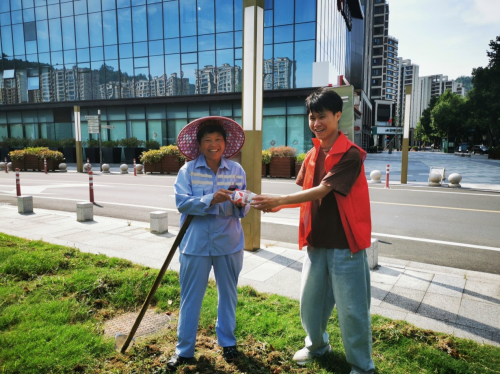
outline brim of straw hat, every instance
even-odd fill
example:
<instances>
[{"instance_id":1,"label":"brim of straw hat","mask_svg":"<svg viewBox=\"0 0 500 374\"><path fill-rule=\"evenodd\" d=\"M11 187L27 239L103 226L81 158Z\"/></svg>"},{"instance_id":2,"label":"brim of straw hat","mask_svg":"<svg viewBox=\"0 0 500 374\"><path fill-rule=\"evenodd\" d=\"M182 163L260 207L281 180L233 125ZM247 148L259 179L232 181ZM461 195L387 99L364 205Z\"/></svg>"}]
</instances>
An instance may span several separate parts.
<instances>
[{"instance_id":1,"label":"brim of straw hat","mask_svg":"<svg viewBox=\"0 0 500 374\"><path fill-rule=\"evenodd\" d=\"M225 130L227 134L226 141L225 150L223 154L224 158L231 158L241 150L245 142L245 133L241 126L233 120L229 118L218 116L208 116L193 121L185 126L180 132L177 139L177 145L181 153L191 161L200 155L199 146L197 139L197 134L202 124L206 121L214 121L221 125Z\"/></svg>"}]
</instances>

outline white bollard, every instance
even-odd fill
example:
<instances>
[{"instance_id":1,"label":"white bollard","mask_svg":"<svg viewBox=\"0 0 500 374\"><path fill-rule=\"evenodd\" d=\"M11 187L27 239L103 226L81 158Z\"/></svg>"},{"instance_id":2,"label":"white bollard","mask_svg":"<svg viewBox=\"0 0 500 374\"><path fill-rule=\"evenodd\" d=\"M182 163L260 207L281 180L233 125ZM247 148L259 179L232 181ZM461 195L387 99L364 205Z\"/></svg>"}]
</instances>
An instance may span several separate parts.
<instances>
[{"instance_id":1,"label":"white bollard","mask_svg":"<svg viewBox=\"0 0 500 374\"><path fill-rule=\"evenodd\" d=\"M128 174L128 165L124 164L123 163L120 167L121 173L119 174Z\"/></svg>"},{"instance_id":2,"label":"white bollard","mask_svg":"<svg viewBox=\"0 0 500 374\"><path fill-rule=\"evenodd\" d=\"M59 166L59 172L67 172L67 164L65 163L60 163Z\"/></svg>"},{"instance_id":3,"label":"white bollard","mask_svg":"<svg viewBox=\"0 0 500 374\"><path fill-rule=\"evenodd\" d=\"M18 213L22 214L33 213L33 197L31 196L19 196L17 197L18 207Z\"/></svg>"},{"instance_id":4,"label":"white bollard","mask_svg":"<svg viewBox=\"0 0 500 374\"><path fill-rule=\"evenodd\" d=\"M442 180L441 174L434 172L429 175L429 186L437 187L441 186L441 178Z\"/></svg>"},{"instance_id":5,"label":"white bollard","mask_svg":"<svg viewBox=\"0 0 500 374\"><path fill-rule=\"evenodd\" d=\"M78 203L77 204L77 222L93 221L93 203L87 202L80 202Z\"/></svg>"},{"instance_id":6,"label":"white bollard","mask_svg":"<svg viewBox=\"0 0 500 374\"><path fill-rule=\"evenodd\" d=\"M371 180L367 182L373 184L377 183L381 183L381 179L382 173L378 170L373 170L370 174L370 176Z\"/></svg>"},{"instance_id":7,"label":"white bollard","mask_svg":"<svg viewBox=\"0 0 500 374\"><path fill-rule=\"evenodd\" d=\"M168 232L168 213L163 211L156 211L150 213L150 232L156 234L161 234L167 232Z\"/></svg>"},{"instance_id":8,"label":"white bollard","mask_svg":"<svg viewBox=\"0 0 500 374\"><path fill-rule=\"evenodd\" d=\"M378 266L378 239L372 238L371 241L371 246L365 250L369 264L369 269L373 269Z\"/></svg>"},{"instance_id":9,"label":"white bollard","mask_svg":"<svg viewBox=\"0 0 500 374\"><path fill-rule=\"evenodd\" d=\"M12 167L12 163L10 162L9 161L7 165L8 167L8 171L13 171Z\"/></svg>"},{"instance_id":10,"label":"white bollard","mask_svg":"<svg viewBox=\"0 0 500 374\"><path fill-rule=\"evenodd\" d=\"M110 165L108 164L102 164L102 173L110 173Z\"/></svg>"},{"instance_id":11,"label":"white bollard","mask_svg":"<svg viewBox=\"0 0 500 374\"><path fill-rule=\"evenodd\" d=\"M143 174L143 165L141 164L136 164L136 173L139 174Z\"/></svg>"},{"instance_id":12,"label":"white bollard","mask_svg":"<svg viewBox=\"0 0 500 374\"><path fill-rule=\"evenodd\" d=\"M461 188L460 181L461 183L462 177L461 175L457 173L452 173L448 178L449 183L448 187L453 188Z\"/></svg>"},{"instance_id":13,"label":"white bollard","mask_svg":"<svg viewBox=\"0 0 500 374\"><path fill-rule=\"evenodd\" d=\"M88 174L89 168L91 168L91 164L89 163L85 163L83 166L83 170L86 174L87 172Z\"/></svg>"}]
</instances>

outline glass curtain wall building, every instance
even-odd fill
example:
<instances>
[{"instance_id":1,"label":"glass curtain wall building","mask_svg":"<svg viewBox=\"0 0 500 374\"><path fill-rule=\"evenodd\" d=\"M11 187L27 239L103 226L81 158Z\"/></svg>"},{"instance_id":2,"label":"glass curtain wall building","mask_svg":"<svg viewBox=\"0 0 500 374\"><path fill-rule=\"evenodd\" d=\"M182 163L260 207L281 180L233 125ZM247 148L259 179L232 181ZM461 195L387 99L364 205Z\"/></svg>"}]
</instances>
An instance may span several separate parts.
<instances>
[{"instance_id":1,"label":"glass curtain wall building","mask_svg":"<svg viewBox=\"0 0 500 374\"><path fill-rule=\"evenodd\" d=\"M103 122L115 127L102 133L102 140L114 140L134 136L142 140L156 139L163 145L175 143L179 130L191 120L208 115L222 115L241 121L243 0L0 0L0 137L12 137L60 139L73 136L73 105L81 106L82 140L90 139L84 116L101 110ZM265 0L264 56L263 80L265 93L264 110L263 149L273 145L292 145L301 153L310 145L310 138L303 101L312 90L312 67L317 58L317 21L324 7L337 11L338 1L284 0ZM334 50L345 47L347 43L330 46ZM334 54L349 55L344 51Z\"/></svg>"}]
</instances>

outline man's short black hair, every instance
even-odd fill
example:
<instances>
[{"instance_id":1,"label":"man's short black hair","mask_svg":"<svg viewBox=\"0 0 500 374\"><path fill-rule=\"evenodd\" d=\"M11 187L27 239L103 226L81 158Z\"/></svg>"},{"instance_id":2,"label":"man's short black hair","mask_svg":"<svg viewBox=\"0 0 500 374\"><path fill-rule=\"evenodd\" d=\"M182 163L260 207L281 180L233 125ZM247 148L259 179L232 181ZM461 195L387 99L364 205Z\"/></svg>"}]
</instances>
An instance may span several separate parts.
<instances>
[{"instance_id":1,"label":"man's short black hair","mask_svg":"<svg viewBox=\"0 0 500 374\"><path fill-rule=\"evenodd\" d=\"M306 107L308 116L312 112L321 113L326 110L330 111L334 114L338 112L342 112L343 102L340 96L333 90L330 88L324 87L320 88L311 94L306 98Z\"/></svg>"},{"instance_id":2,"label":"man's short black hair","mask_svg":"<svg viewBox=\"0 0 500 374\"><path fill-rule=\"evenodd\" d=\"M204 135L207 134L218 133L224 138L224 142L226 142L227 136L227 134L223 126L218 123L218 122L210 120L207 120L201 124L199 129L197 133L197 140L200 145L201 141Z\"/></svg>"}]
</instances>

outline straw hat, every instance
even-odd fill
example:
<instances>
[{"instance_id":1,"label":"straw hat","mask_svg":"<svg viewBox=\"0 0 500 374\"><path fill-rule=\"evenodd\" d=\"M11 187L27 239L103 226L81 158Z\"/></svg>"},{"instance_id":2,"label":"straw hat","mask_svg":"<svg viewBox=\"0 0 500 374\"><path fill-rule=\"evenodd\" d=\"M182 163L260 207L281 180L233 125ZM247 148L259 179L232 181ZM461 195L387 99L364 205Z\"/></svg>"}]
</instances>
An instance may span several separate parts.
<instances>
[{"instance_id":1,"label":"straw hat","mask_svg":"<svg viewBox=\"0 0 500 374\"><path fill-rule=\"evenodd\" d=\"M177 139L177 144L180 152L187 158L191 160L199 156L200 152L197 140L197 134L199 129L203 127L205 121L210 121L218 123L224 128L227 134L225 150L223 154L224 158L232 158L243 147L245 140L245 133L241 126L233 120L225 117L217 116L206 117L200 118L186 125L180 132Z\"/></svg>"}]
</instances>

